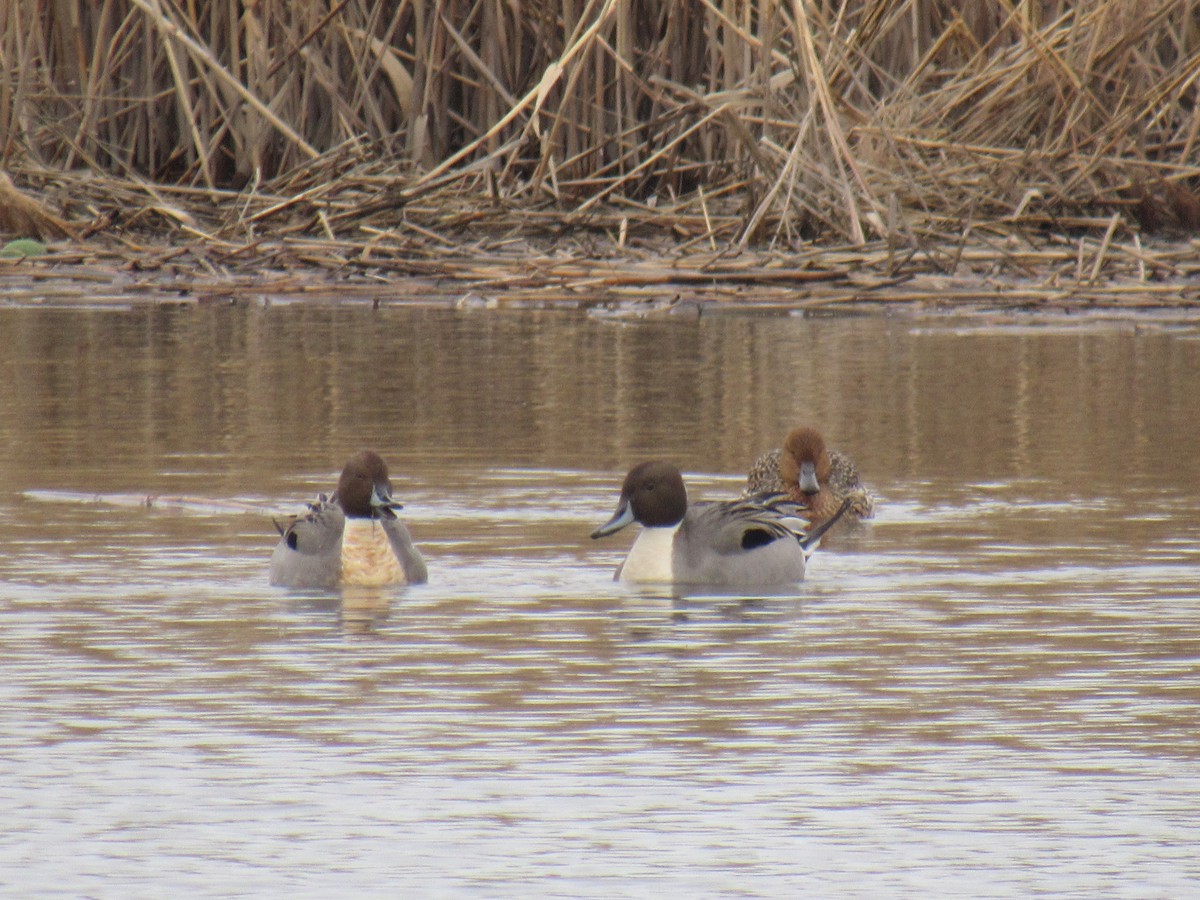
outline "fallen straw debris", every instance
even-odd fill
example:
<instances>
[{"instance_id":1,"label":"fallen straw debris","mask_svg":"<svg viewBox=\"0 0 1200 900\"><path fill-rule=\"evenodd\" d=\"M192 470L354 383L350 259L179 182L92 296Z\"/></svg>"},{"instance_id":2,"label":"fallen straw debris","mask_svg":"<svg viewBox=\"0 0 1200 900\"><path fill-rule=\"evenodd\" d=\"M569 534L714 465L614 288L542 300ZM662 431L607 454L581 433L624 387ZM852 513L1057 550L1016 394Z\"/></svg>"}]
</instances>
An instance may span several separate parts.
<instances>
[{"instance_id":1,"label":"fallen straw debris","mask_svg":"<svg viewBox=\"0 0 1200 900\"><path fill-rule=\"evenodd\" d=\"M943 304L1188 306L1196 303L1200 178L1196 122L1200 21L1194 6L1169 0L939 4L928 0L861 0L835 5L800 2L543 3L482 0L462 5L334 0L308 4L43 3L17 0L0 6L1 144L14 186L0 180L0 200L17 196L45 214L45 220L0 217L3 236L51 239L46 256L0 262L8 302L21 302L20 285L63 288L106 278L150 299L337 294L380 302L454 302L474 292L500 305L609 303L681 291L708 302L813 309L876 301Z\"/></svg>"}]
</instances>

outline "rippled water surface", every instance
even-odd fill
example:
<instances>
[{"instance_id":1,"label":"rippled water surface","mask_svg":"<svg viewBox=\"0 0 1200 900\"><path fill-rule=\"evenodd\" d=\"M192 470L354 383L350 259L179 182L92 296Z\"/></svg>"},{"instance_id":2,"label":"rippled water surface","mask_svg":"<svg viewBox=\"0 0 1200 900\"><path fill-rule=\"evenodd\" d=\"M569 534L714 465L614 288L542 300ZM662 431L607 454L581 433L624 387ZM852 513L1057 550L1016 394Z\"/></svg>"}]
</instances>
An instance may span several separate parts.
<instances>
[{"instance_id":1,"label":"rippled water surface","mask_svg":"<svg viewBox=\"0 0 1200 900\"><path fill-rule=\"evenodd\" d=\"M0 886L10 895L549 895L1191 895L1200 873L1200 331L1180 325L972 325L906 317L828 318L712 316L622 324L576 314L275 306L112 310L0 309L0 529ZM695 497L734 496L752 459L805 422L853 457L880 501L876 521L830 534L802 587L763 597L636 594L610 581L632 534L592 542L587 534L611 514L624 469L654 455L678 461ZM426 586L348 597L270 588L265 569L276 536L271 520L332 485L346 455L364 445L381 450L432 577Z\"/></svg>"}]
</instances>

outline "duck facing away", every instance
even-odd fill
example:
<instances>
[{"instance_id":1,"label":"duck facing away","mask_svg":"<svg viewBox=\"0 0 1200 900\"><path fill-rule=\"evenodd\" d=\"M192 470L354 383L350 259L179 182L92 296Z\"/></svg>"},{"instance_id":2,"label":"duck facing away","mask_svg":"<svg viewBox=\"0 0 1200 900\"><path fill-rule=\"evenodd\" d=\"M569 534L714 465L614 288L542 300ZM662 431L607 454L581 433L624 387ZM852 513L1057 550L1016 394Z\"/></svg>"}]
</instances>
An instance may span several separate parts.
<instances>
[{"instance_id":1,"label":"duck facing away","mask_svg":"<svg viewBox=\"0 0 1200 900\"><path fill-rule=\"evenodd\" d=\"M819 431L808 426L791 430L781 447L760 456L751 468L743 496L750 497L760 494L786 493L789 498L805 509L801 514L815 526L828 520L849 500L848 515L859 520L874 516L874 501L869 491L861 482L855 465L846 455L836 450L827 450L824 439Z\"/></svg>"},{"instance_id":2,"label":"duck facing away","mask_svg":"<svg viewBox=\"0 0 1200 900\"><path fill-rule=\"evenodd\" d=\"M273 585L297 588L328 588L346 585L377 587L408 583L424 583L427 579L427 568L405 525L394 514L402 506L392 499L392 490L386 464L377 453L365 449L350 458L343 469L335 493L328 499L323 495L310 505L309 511L283 526L275 523L282 536L272 555L269 578Z\"/></svg>"},{"instance_id":3,"label":"duck facing away","mask_svg":"<svg viewBox=\"0 0 1200 900\"><path fill-rule=\"evenodd\" d=\"M652 461L636 465L626 476L614 517L591 534L594 539L613 534L634 521L644 526L614 577L626 582L701 584L732 587L764 587L802 581L808 559L815 550L821 535L839 519L844 510L806 534L795 503L782 495L764 496L741 500L688 504L686 489L679 470L668 462Z\"/></svg>"}]
</instances>

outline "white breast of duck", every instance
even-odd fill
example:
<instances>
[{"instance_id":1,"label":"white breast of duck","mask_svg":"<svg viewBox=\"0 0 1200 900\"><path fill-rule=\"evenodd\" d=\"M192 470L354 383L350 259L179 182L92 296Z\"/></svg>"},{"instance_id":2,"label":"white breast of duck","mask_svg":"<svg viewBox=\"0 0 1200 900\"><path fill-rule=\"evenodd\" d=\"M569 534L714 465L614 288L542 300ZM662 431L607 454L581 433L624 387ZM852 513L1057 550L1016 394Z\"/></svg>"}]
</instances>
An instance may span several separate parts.
<instances>
[{"instance_id":1,"label":"white breast of duck","mask_svg":"<svg viewBox=\"0 0 1200 900\"><path fill-rule=\"evenodd\" d=\"M674 570L674 541L679 529L679 525L667 527L644 527L636 539L626 558L617 571L616 580L631 582L668 583L676 580Z\"/></svg>"},{"instance_id":2,"label":"white breast of duck","mask_svg":"<svg viewBox=\"0 0 1200 900\"><path fill-rule=\"evenodd\" d=\"M403 568L394 551L386 529L380 521L375 519L346 517L341 548L341 582L346 585L377 587L404 583L406 579Z\"/></svg>"}]
</instances>

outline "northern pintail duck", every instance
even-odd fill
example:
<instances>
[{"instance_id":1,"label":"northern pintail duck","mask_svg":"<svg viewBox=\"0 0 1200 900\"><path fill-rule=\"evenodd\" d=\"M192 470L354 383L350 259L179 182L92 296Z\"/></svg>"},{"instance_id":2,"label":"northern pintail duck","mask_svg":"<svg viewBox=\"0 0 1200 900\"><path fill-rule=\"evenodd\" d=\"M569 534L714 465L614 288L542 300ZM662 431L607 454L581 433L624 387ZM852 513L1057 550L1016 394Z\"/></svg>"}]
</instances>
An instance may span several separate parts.
<instances>
[{"instance_id":1,"label":"northern pintail duck","mask_svg":"<svg viewBox=\"0 0 1200 900\"><path fill-rule=\"evenodd\" d=\"M760 587L798 582L804 578L807 560L815 550L822 534L840 517L840 513L807 534L803 529L804 523L796 516L796 505L781 494L741 500L688 504L686 488L679 470L668 462L654 461L637 464L625 477L616 512L609 522L592 532L592 538L607 536L636 521L644 526L614 577L621 581Z\"/></svg>"},{"instance_id":2,"label":"northern pintail duck","mask_svg":"<svg viewBox=\"0 0 1200 900\"><path fill-rule=\"evenodd\" d=\"M765 493L786 493L789 498L804 508L803 516L813 525L818 525L834 516L847 501L851 501L847 514L860 520L874 516L874 501L869 491L861 482L854 463L844 454L836 450L827 450L822 435L815 428L803 427L792 430L787 436L782 447L760 456L751 468L743 496L750 497Z\"/></svg>"},{"instance_id":3,"label":"northern pintail duck","mask_svg":"<svg viewBox=\"0 0 1200 900\"><path fill-rule=\"evenodd\" d=\"M357 453L346 462L333 497L319 496L307 513L294 519L285 527L275 524L282 536L271 557L270 582L275 585L298 588L325 588L347 585L375 587L407 583L424 583L427 579L427 568L406 527L394 515L400 504L394 501L387 466L378 454L370 450Z\"/></svg>"}]
</instances>

